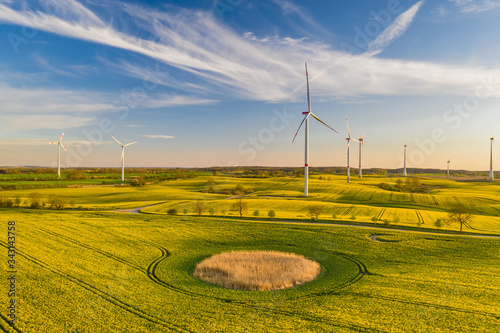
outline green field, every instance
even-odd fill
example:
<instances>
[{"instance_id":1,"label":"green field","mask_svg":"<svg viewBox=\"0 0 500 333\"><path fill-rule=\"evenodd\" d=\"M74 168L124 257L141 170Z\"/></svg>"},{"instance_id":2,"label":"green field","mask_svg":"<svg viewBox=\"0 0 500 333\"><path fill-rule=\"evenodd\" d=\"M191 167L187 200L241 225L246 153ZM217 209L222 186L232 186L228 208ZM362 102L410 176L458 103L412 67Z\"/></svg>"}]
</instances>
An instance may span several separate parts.
<instances>
[{"instance_id":1,"label":"green field","mask_svg":"<svg viewBox=\"0 0 500 333\"><path fill-rule=\"evenodd\" d=\"M383 190L376 185L383 182L393 184L397 179L374 176L354 180L348 185L341 176L313 177L310 183L310 198L302 197L303 180L299 178L239 178L200 176L191 179L165 182L139 187L96 187L37 189L44 201L53 194L70 199L74 204L62 210L16 208L0 209L4 231L0 236L0 245L7 247L7 221L16 221L16 279L17 321L13 327L7 321L8 285L0 295L2 306L0 329L6 332L386 332L498 332L500 328L500 239L456 234L459 226L454 224L443 227L448 234L435 233L434 219L447 217L447 211L458 201L473 211L472 229L465 229L466 233L500 235L500 187L496 183L478 182L458 182L425 178L421 181L430 187L428 193L406 193ZM227 251L259 249L298 253L320 263L322 271L317 280L291 289L265 292L237 291L213 286L193 278L191 274L196 263L214 254ZM237 185L252 189L243 199L249 205L242 220L230 208L235 199L222 192ZM308 207L319 204L325 209L317 224L310 223ZM32 190L0 191L2 197L28 199ZM202 200L207 208L202 217L195 216L192 205L195 200ZM118 213L109 210L146 206L141 214ZM176 216L167 215L167 211L174 208L180 213ZM269 210L277 212L273 220L266 218ZM8 270L6 249L4 251L4 271ZM208 217L208 208L214 209L214 217ZM347 226L342 224L360 224L368 227ZM209 193L210 182L217 193ZM253 217L254 210L259 210L261 216ZM383 228L388 221L392 228Z\"/></svg>"}]
</instances>

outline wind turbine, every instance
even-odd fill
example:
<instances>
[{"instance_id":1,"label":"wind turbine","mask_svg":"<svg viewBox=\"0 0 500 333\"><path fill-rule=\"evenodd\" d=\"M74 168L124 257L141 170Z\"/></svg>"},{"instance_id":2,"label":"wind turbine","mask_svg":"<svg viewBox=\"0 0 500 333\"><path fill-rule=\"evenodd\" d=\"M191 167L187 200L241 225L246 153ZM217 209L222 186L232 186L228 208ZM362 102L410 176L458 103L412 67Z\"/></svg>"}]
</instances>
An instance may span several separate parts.
<instances>
[{"instance_id":1,"label":"wind turbine","mask_svg":"<svg viewBox=\"0 0 500 333\"><path fill-rule=\"evenodd\" d=\"M124 151L126 146L129 146L133 144L137 143L137 141L124 145L115 138L116 137L111 136L120 146L121 144L122 150L121 158L122 168L122 175L121 179L123 183L124 180Z\"/></svg>"},{"instance_id":2,"label":"wind turbine","mask_svg":"<svg viewBox=\"0 0 500 333\"><path fill-rule=\"evenodd\" d=\"M359 162L358 177L361 178L362 178L362 148L364 144L364 139L365 133L361 136L357 133L359 137Z\"/></svg>"},{"instance_id":3,"label":"wind turbine","mask_svg":"<svg viewBox=\"0 0 500 333\"><path fill-rule=\"evenodd\" d=\"M407 145L405 141L404 150L404 164L403 177L406 177L407 176L406 167L406 161Z\"/></svg>"},{"instance_id":4,"label":"wind turbine","mask_svg":"<svg viewBox=\"0 0 500 333\"><path fill-rule=\"evenodd\" d=\"M493 135L490 139L490 172L489 177L490 181L492 181L494 180L493 165L492 155L493 151L493 142L494 140Z\"/></svg>"},{"instance_id":5,"label":"wind turbine","mask_svg":"<svg viewBox=\"0 0 500 333\"><path fill-rule=\"evenodd\" d=\"M449 170L450 164L450 160L448 160L447 163L447 179L449 179L449 174L450 168Z\"/></svg>"},{"instance_id":6,"label":"wind turbine","mask_svg":"<svg viewBox=\"0 0 500 333\"><path fill-rule=\"evenodd\" d=\"M60 150L61 146L64 150L65 151L67 151L63 144L62 145L62 140L65 133L64 131L61 136L59 141L57 142L50 142L47 144L57 144L58 146L58 166L57 170L58 178L60 178Z\"/></svg>"},{"instance_id":7,"label":"wind turbine","mask_svg":"<svg viewBox=\"0 0 500 333\"><path fill-rule=\"evenodd\" d=\"M351 138L350 132L348 124L347 115L346 118L346 124L348 133L348 137L346 138L347 142L346 152L347 158L347 183L351 182L350 181L350 159L349 155L350 151L350 141L354 141L360 143L361 145L360 141L356 140Z\"/></svg>"},{"instance_id":8,"label":"wind turbine","mask_svg":"<svg viewBox=\"0 0 500 333\"><path fill-rule=\"evenodd\" d=\"M335 132L339 133L316 116L316 115L312 113L311 109L311 105L309 84L307 67L307 63L305 63L306 78L307 86L307 91L308 111L301 113L305 116L300 124L298 129L292 141L292 144L305 121L305 164L304 168L305 179L304 196L308 196L308 184L309 150L309 116L311 116L321 123Z\"/></svg>"}]
</instances>

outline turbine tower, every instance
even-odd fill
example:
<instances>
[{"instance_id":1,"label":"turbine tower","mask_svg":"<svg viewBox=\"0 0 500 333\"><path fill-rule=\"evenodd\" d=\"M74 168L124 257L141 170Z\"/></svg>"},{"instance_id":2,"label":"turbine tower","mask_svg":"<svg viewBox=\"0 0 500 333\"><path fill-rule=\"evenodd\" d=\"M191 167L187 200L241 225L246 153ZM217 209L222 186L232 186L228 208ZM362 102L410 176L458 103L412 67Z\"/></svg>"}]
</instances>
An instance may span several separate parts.
<instances>
[{"instance_id":1,"label":"turbine tower","mask_svg":"<svg viewBox=\"0 0 500 333\"><path fill-rule=\"evenodd\" d=\"M62 140L65 132L63 132L61 136L59 141L57 142L50 142L47 144L57 144L58 146L58 162L57 173L59 179L60 177L60 150L61 146L64 150L65 151L67 151L63 144L62 145Z\"/></svg>"},{"instance_id":2,"label":"turbine tower","mask_svg":"<svg viewBox=\"0 0 500 333\"><path fill-rule=\"evenodd\" d=\"M115 138L116 137L111 136L120 146L121 144L122 150L121 158L122 168L122 175L121 179L123 183L124 179L124 153L125 147L129 146L133 144L137 143L137 141L130 143L124 145Z\"/></svg>"},{"instance_id":3,"label":"turbine tower","mask_svg":"<svg viewBox=\"0 0 500 333\"><path fill-rule=\"evenodd\" d=\"M362 151L364 143L364 139L365 133L361 136L357 133L359 137L359 162L358 177L361 178L362 178Z\"/></svg>"},{"instance_id":4,"label":"turbine tower","mask_svg":"<svg viewBox=\"0 0 500 333\"><path fill-rule=\"evenodd\" d=\"M350 141L361 142L357 140L351 138L350 132L348 124L347 115L346 117L346 124L348 133L348 137L346 138L347 142L346 152L347 158L347 183L351 182L350 181Z\"/></svg>"},{"instance_id":5,"label":"turbine tower","mask_svg":"<svg viewBox=\"0 0 500 333\"><path fill-rule=\"evenodd\" d=\"M337 133L339 133L316 116L316 115L312 113L311 109L311 105L309 85L307 66L307 63L305 63L306 79L307 87L307 91L308 111L301 113L305 116L300 124L298 129L292 141L292 144L305 121L305 158L304 173L305 177L304 196L308 196L308 178L309 156L309 116L311 116L318 121L330 129Z\"/></svg>"},{"instance_id":6,"label":"turbine tower","mask_svg":"<svg viewBox=\"0 0 500 333\"><path fill-rule=\"evenodd\" d=\"M489 177L490 181L492 181L494 180L493 165L492 155L493 153L493 142L494 140L493 135L490 139L490 172Z\"/></svg>"},{"instance_id":7,"label":"turbine tower","mask_svg":"<svg viewBox=\"0 0 500 333\"><path fill-rule=\"evenodd\" d=\"M449 179L449 174L450 168L449 170L450 166L450 160L448 160L447 163L447 179Z\"/></svg>"},{"instance_id":8,"label":"turbine tower","mask_svg":"<svg viewBox=\"0 0 500 333\"><path fill-rule=\"evenodd\" d=\"M403 177L406 177L407 176L406 165L407 145L405 141L404 150L404 162Z\"/></svg>"}]
</instances>

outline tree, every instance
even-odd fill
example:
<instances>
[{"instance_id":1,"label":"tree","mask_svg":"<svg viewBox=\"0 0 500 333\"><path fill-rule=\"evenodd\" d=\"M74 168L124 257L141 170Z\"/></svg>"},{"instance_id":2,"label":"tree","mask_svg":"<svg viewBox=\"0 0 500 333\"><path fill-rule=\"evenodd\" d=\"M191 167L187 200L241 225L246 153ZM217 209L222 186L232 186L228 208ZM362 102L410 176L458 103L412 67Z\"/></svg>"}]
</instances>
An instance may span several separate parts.
<instances>
[{"instance_id":1,"label":"tree","mask_svg":"<svg viewBox=\"0 0 500 333\"><path fill-rule=\"evenodd\" d=\"M48 202L50 204L50 208L59 210L64 209L64 208L67 203L68 199L65 197L58 195L53 195L49 197Z\"/></svg>"},{"instance_id":2,"label":"tree","mask_svg":"<svg viewBox=\"0 0 500 333\"><path fill-rule=\"evenodd\" d=\"M168 209L167 212L168 215L177 215L178 213L177 209L175 208L170 208L172 209Z\"/></svg>"},{"instance_id":3,"label":"tree","mask_svg":"<svg viewBox=\"0 0 500 333\"><path fill-rule=\"evenodd\" d=\"M42 197L38 192L31 192L29 196L30 204L30 208L36 209L41 207L41 203Z\"/></svg>"},{"instance_id":4,"label":"tree","mask_svg":"<svg viewBox=\"0 0 500 333\"><path fill-rule=\"evenodd\" d=\"M210 208L209 211L209 215L212 216L216 213L215 212L214 208Z\"/></svg>"},{"instance_id":5,"label":"tree","mask_svg":"<svg viewBox=\"0 0 500 333\"><path fill-rule=\"evenodd\" d=\"M14 203L15 201L15 207L19 208L20 207L21 199L22 198L16 197Z\"/></svg>"},{"instance_id":6,"label":"tree","mask_svg":"<svg viewBox=\"0 0 500 333\"><path fill-rule=\"evenodd\" d=\"M272 219L276 216L276 214L274 210L270 210L268 213L268 217Z\"/></svg>"},{"instance_id":7,"label":"tree","mask_svg":"<svg viewBox=\"0 0 500 333\"><path fill-rule=\"evenodd\" d=\"M318 220L319 215L321 215L324 211L322 206L318 205L314 205L309 207L309 215L315 219L316 220Z\"/></svg>"},{"instance_id":8,"label":"tree","mask_svg":"<svg viewBox=\"0 0 500 333\"><path fill-rule=\"evenodd\" d=\"M435 226L440 230L445 224L445 222L440 218L438 218L434 223Z\"/></svg>"},{"instance_id":9,"label":"tree","mask_svg":"<svg viewBox=\"0 0 500 333\"><path fill-rule=\"evenodd\" d=\"M231 206L231 210L239 213L240 217L241 218L243 214L247 209L248 206L246 201L245 201L240 197L239 196Z\"/></svg>"},{"instance_id":10,"label":"tree","mask_svg":"<svg viewBox=\"0 0 500 333\"><path fill-rule=\"evenodd\" d=\"M199 214L197 215L201 217L202 213L206 210L206 204L202 201L200 200L196 200L193 204L193 209Z\"/></svg>"},{"instance_id":11,"label":"tree","mask_svg":"<svg viewBox=\"0 0 500 333\"><path fill-rule=\"evenodd\" d=\"M258 217L260 214L259 210L255 210L253 213L253 216Z\"/></svg>"},{"instance_id":12,"label":"tree","mask_svg":"<svg viewBox=\"0 0 500 333\"><path fill-rule=\"evenodd\" d=\"M461 203L457 203L450 209L448 219L448 223L452 223L456 222L460 224L460 232L462 232L464 224L467 228L471 228L470 223L473 217L472 212L462 204Z\"/></svg>"}]
</instances>

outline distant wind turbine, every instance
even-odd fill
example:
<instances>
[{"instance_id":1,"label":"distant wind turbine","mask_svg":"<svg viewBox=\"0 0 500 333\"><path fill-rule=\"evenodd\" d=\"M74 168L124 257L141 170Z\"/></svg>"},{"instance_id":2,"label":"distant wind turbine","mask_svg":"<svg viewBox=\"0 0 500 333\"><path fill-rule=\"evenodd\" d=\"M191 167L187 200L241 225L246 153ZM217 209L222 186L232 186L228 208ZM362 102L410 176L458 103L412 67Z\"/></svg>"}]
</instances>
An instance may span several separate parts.
<instances>
[{"instance_id":1,"label":"distant wind turbine","mask_svg":"<svg viewBox=\"0 0 500 333\"><path fill-rule=\"evenodd\" d=\"M360 143L360 141L351 138L348 122L347 117L346 115L346 123L348 135L347 139L346 137L347 143L346 151L347 159L347 183L351 182L350 181L350 141L354 141Z\"/></svg>"},{"instance_id":2,"label":"distant wind turbine","mask_svg":"<svg viewBox=\"0 0 500 333\"><path fill-rule=\"evenodd\" d=\"M314 114L312 113L311 108L310 92L309 87L308 74L307 67L307 63L305 63L306 78L307 86L307 91L308 111L301 114L306 115L300 124L298 129L292 141L292 144L305 121L305 164L304 169L305 179L304 196L308 196L308 171L309 163L308 165L309 159L309 116L311 116L321 123L335 132L338 133L337 131L328 125L320 119Z\"/></svg>"},{"instance_id":3,"label":"distant wind turbine","mask_svg":"<svg viewBox=\"0 0 500 333\"><path fill-rule=\"evenodd\" d=\"M61 146L64 150L65 151L67 151L63 144L62 145L62 140L65 133L64 131L61 136L59 141L57 142L50 142L47 144L57 144L58 146L58 166L57 170L58 178L60 178L60 150Z\"/></svg>"},{"instance_id":4,"label":"distant wind turbine","mask_svg":"<svg viewBox=\"0 0 500 333\"><path fill-rule=\"evenodd\" d=\"M120 146L121 144L122 150L121 158L122 168L122 175L121 179L123 183L124 180L124 153L125 147L129 146L133 144L137 143L137 141L124 145L114 137L112 136L111 136Z\"/></svg>"},{"instance_id":5,"label":"distant wind turbine","mask_svg":"<svg viewBox=\"0 0 500 333\"><path fill-rule=\"evenodd\" d=\"M449 179L450 164L450 160L448 160L447 163L447 179Z\"/></svg>"},{"instance_id":6,"label":"distant wind turbine","mask_svg":"<svg viewBox=\"0 0 500 333\"><path fill-rule=\"evenodd\" d=\"M359 133L357 133L359 137L359 162L358 177L361 178L362 178L362 151L364 144L364 139L365 133L363 133L363 136L360 136Z\"/></svg>"},{"instance_id":7,"label":"distant wind turbine","mask_svg":"<svg viewBox=\"0 0 500 333\"><path fill-rule=\"evenodd\" d=\"M490 172L489 177L490 181L492 181L494 180L493 165L493 156L492 158L493 150L493 144L494 140L493 135L490 139Z\"/></svg>"},{"instance_id":8,"label":"distant wind turbine","mask_svg":"<svg viewBox=\"0 0 500 333\"><path fill-rule=\"evenodd\" d=\"M403 177L406 177L407 176L406 165L406 161L407 149L407 145L405 141L404 150L404 162Z\"/></svg>"}]
</instances>

